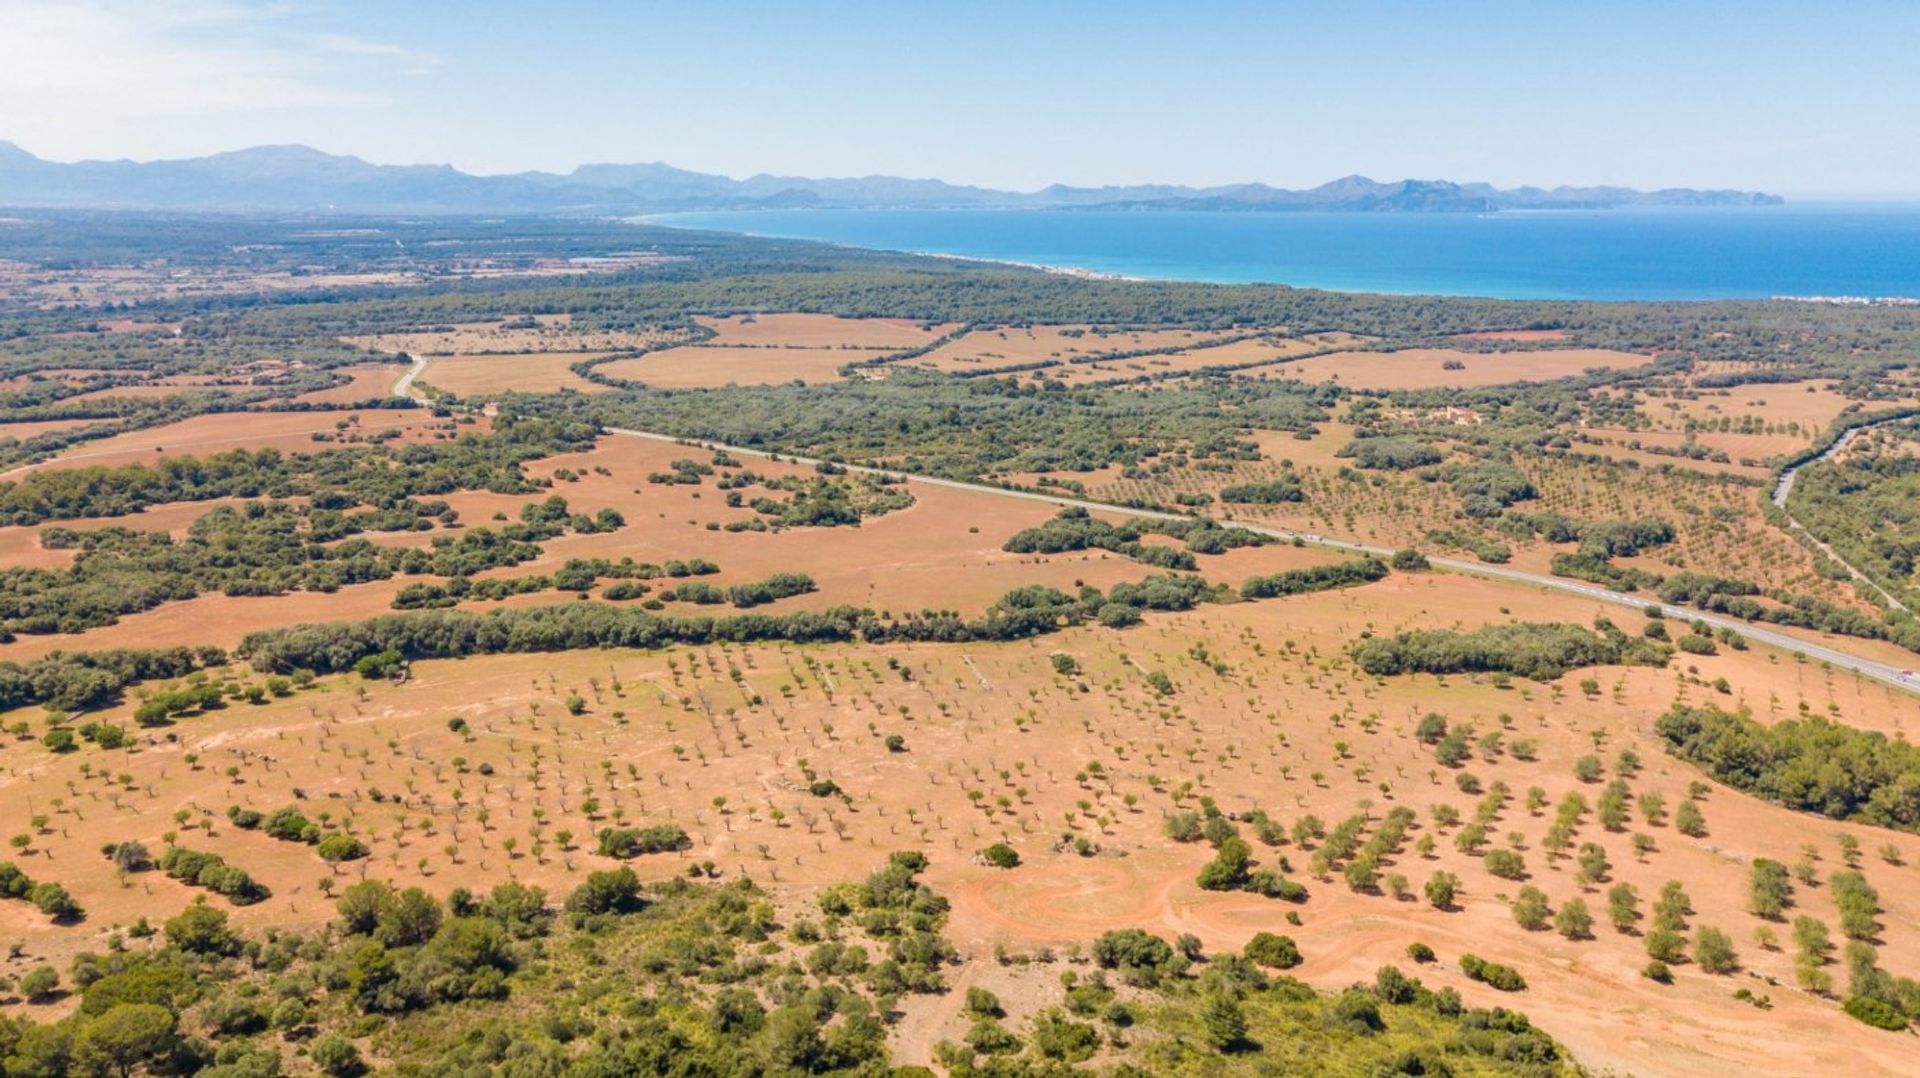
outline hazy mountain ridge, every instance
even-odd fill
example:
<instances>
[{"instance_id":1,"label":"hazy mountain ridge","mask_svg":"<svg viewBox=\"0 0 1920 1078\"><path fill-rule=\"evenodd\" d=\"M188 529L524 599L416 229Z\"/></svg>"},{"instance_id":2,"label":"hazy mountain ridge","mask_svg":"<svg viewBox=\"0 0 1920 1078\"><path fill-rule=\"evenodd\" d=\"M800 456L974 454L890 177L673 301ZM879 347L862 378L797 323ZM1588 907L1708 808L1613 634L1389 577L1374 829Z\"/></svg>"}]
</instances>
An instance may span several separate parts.
<instances>
[{"instance_id":1,"label":"hazy mountain ridge","mask_svg":"<svg viewBox=\"0 0 1920 1078\"><path fill-rule=\"evenodd\" d=\"M1303 191L1254 183L1199 188L1175 185L1076 187L1057 184L1029 193L887 176L818 179L760 174L741 180L656 164L583 164L565 175L541 172L481 176L443 165L379 165L302 146L265 146L181 160L50 162L0 139L0 205L218 211L481 212L619 212L776 207L943 209L972 208L1195 210L1304 210L1370 212L1488 212L1510 209L1776 205L1783 201L1776 195L1745 191L1674 188L1648 192L1613 186L1497 189L1490 184L1419 180L1380 183L1356 174Z\"/></svg>"}]
</instances>

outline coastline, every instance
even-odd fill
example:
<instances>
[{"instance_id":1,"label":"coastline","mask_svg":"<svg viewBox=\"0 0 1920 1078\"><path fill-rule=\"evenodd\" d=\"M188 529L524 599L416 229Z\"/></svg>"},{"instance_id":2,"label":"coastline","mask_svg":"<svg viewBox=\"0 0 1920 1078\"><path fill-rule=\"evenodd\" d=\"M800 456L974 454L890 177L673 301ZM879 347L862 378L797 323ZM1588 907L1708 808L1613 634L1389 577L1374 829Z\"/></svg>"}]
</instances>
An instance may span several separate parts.
<instances>
[{"instance_id":1,"label":"coastline","mask_svg":"<svg viewBox=\"0 0 1920 1078\"><path fill-rule=\"evenodd\" d=\"M993 258L937 251L866 246L842 241L822 240L808 240L840 249L898 254L982 265L1018 268L1086 280L1139 282L1183 280L1179 278L1161 278L1113 273L1087 267ZM620 219L627 222L692 231L719 231L742 236L765 239L790 239L794 238L747 230L718 229L666 220L669 215L644 215Z\"/></svg>"},{"instance_id":2,"label":"coastline","mask_svg":"<svg viewBox=\"0 0 1920 1078\"><path fill-rule=\"evenodd\" d=\"M887 211L765 210L639 214L621 219L655 226L827 244L836 247L1035 271L1083 280L1252 285L1358 294L1574 302L1784 302L1879 306L1912 306L1920 295L1920 206L1813 204L1767 210L1515 211L1496 214L1232 213L1197 211L1161 214L1018 210Z\"/></svg>"}]
</instances>

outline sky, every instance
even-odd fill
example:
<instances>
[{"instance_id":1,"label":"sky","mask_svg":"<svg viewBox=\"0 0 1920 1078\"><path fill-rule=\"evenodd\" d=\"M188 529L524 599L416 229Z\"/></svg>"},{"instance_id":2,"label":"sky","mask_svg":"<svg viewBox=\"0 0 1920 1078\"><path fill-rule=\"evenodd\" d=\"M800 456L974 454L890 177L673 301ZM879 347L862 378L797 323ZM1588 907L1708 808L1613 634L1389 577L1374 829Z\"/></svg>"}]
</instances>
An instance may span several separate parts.
<instances>
[{"instance_id":1,"label":"sky","mask_svg":"<svg viewBox=\"0 0 1920 1078\"><path fill-rule=\"evenodd\" d=\"M1541 185L1598 183L1760 189L1803 198L1920 198L1920 2L1382 0L1144 3L1123 0L732 2L425 0L0 0L0 136L48 159L190 157L261 144L300 143L385 164L449 163L471 172L562 171L581 163L658 161L724 175L902 175L1025 190L1056 182L1314 185L1345 174Z\"/></svg>"}]
</instances>

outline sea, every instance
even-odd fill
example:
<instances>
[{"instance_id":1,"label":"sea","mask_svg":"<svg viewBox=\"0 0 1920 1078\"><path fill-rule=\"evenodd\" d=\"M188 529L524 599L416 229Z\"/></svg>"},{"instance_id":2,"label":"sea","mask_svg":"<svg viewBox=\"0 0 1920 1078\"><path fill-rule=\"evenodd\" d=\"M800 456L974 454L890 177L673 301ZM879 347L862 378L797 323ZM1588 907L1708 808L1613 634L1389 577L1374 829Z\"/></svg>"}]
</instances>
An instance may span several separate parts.
<instances>
[{"instance_id":1,"label":"sea","mask_svg":"<svg viewBox=\"0 0 1920 1078\"><path fill-rule=\"evenodd\" d=\"M646 219L661 224L1003 262L1114 277L1233 283L1259 282L1344 291L1537 299L1620 300L1696 300L1742 298L1920 299L1920 204L1811 203L1749 208L1570 210L1463 213L1261 212L1050 210L768 210L666 214Z\"/></svg>"}]
</instances>

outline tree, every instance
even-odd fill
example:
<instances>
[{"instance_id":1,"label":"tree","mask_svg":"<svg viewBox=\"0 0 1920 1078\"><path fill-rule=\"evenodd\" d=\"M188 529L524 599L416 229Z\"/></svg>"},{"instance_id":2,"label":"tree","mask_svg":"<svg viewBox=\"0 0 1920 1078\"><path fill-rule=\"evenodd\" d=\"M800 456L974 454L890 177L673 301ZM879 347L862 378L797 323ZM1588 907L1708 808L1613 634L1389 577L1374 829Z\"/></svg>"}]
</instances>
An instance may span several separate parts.
<instances>
[{"instance_id":1,"label":"tree","mask_svg":"<svg viewBox=\"0 0 1920 1078\"><path fill-rule=\"evenodd\" d=\"M1213 994L1202 1010L1201 1018L1209 1045L1216 1051L1229 1053L1241 1050L1245 1045L1247 1022L1239 1003L1231 996L1224 993Z\"/></svg>"},{"instance_id":2,"label":"tree","mask_svg":"<svg viewBox=\"0 0 1920 1078\"><path fill-rule=\"evenodd\" d=\"M21 976L19 986L22 996L30 1003L42 1003L52 999L59 987L60 978L58 972L51 965L42 965L34 968Z\"/></svg>"},{"instance_id":3,"label":"tree","mask_svg":"<svg viewBox=\"0 0 1920 1078\"><path fill-rule=\"evenodd\" d=\"M980 859L989 866L1005 869L1017 867L1021 862L1019 854L1009 845L1003 842L997 842L980 851Z\"/></svg>"},{"instance_id":4,"label":"tree","mask_svg":"<svg viewBox=\"0 0 1920 1078\"><path fill-rule=\"evenodd\" d=\"M330 1034L316 1040L309 1051L310 1057L314 1063L322 1072L335 1078L350 1078L363 1072L364 1066L359 1050L351 1041L337 1034Z\"/></svg>"},{"instance_id":5,"label":"tree","mask_svg":"<svg viewBox=\"0 0 1920 1078\"><path fill-rule=\"evenodd\" d=\"M1458 890L1458 878L1453 874L1444 870L1435 872L1424 885L1424 893L1430 904L1436 908L1444 911L1452 908Z\"/></svg>"},{"instance_id":6,"label":"tree","mask_svg":"<svg viewBox=\"0 0 1920 1078\"><path fill-rule=\"evenodd\" d=\"M1756 858L1751 867L1749 909L1754 915L1771 920L1778 920L1792 901L1792 887L1787 866L1783 863L1765 858Z\"/></svg>"},{"instance_id":7,"label":"tree","mask_svg":"<svg viewBox=\"0 0 1920 1078\"><path fill-rule=\"evenodd\" d=\"M1685 937L1674 929L1657 927L1647 933L1643 943L1649 956L1662 962L1669 963L1676 961L1683 956L1686 943Z\"/></svg>"},{"instance_id":8,"label":"tree","mask_svg":"<svg viewBox=\"0 0 1920 1078\"><path fill-rule=\"evenodd\" d=\"M1675 812L1674 825L1682 834L1695 838L1704 837L1706 833L1706 824L1697 802L1691 798L1681 802Z\"/></svg>"},{"instance_id":9,"label":"tree","mask_svg":"<svg viewBox=\"0 0 1920 1078\"><path fill-rule=\"evenodd\" d=\"M1638 906L1639 900L1636 888L1631 883L1621 882L1609 889L1607 896L1609 921L1617 931L1626 932L1633 930L1640 918Z\"/></svg>"},{"instance_id":10,"label":"tree","mask_svg":"<svg viewBox=\"0 0 1920 1078\"><path fill-rule=\"evenodd\" d=\"M1526 877L1524 860L1521 855L1511 850L1503 849L1495 849L1487 852L1483 858L1484 865L1491 874L1502 879L1518 880Z\"/></svg>"},{"instance_id":11,"label":"tree","mask_svg":"<svg viewBox=\"0 0 1920 1078\"><path fill-rule=\"evenodd\" d=\"M1202 868L1197 880L1198 886L1207 890L1233 890L1245 885L1251 857L1251 848L1244 840L1236 836L1230 836L1220 842L1215 858Z\"/></svg>"},{"instance_id":12,"label":"tree","mask_svg":"<svg viewBox=\"0 0 1920 1078\"><path fill-rule=\"evenodd\" d=\"M640 887L638 878L630 868L624 866L616 870L590 873L587 878L567 899L566 906L569 911L590 914L625 911L633 907L637 901Z\"/></svg>"},{"instance_id":13,"label":"tree","mask_svg":"<svg viewBox=\"0 0 1920 1078\"><path fill-rule=\"evenodd\" d=\"M1545 927L1550 915L1549 900L1543 891L1531 886L1524 886L1520 890L1512 906L1512 913L1516 922L1523 928L1533 932Z\"/></svg>"},{"instance_id":14,"label":"tree","mask_svg":"<svg viewBox=\"0 0 1920 1078\"><path fill-rule=\"evenodd\" d=\"M1290 937L1262 931L1255 934L1244 947L1243 953L1247 959L1264 966L1282 969L1289 969L1301 963L1302 957L1297 945Z\"/></svg>"},{"instance_id":15,"label":"tree","mask_svg":"<svg viewBox=\"0 0 1920 1078\"><path fill-rule=\"evenodd\" d=\"M1729 937L1719 929L1711 927L1701 927L1697 933L1694 942L1694 959L1704 971L1713 974L1730 974L1739 968L1738 956Z\"/></svg>"},{"instance_id":16,"label":"tree","mask_svg":"<svg viewBox=\"0 0 1920 1078\"><path fill-rule=\"evenodd\" d=\"M228 927L227 913L206 904L200 899L164 924L163 931L170 945L188 953L211 955L237 955L241 946L240 936Z\"/></svg>"},{"instance_id":17,"label":"tree","mask_svg":"<svg viewBox=\"0 0 1920 1078\"><path fill-rule=\"evenodd\" d=\"M1580 940L1592 937L1593 918L1584 900L1577 897L1566 901L1555 916L1555 930L1570 940Z\"/></svg>"},{"instance_id":18,"label":"tree","mask_svg":"<svg viewBox=\"0 0 1920 1078\"><path fill-rule=\"evenodd\" d=\"M150 1003L123 1003L112 1008L86 1025L75 1047L76 1061L86 1069L109 1071L124 1077L132 1075L145 1062L165 1057L172 1049L177 1023L175 1015L166 1007Z\"/></svg>"}]
</instances>

